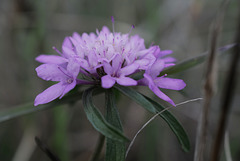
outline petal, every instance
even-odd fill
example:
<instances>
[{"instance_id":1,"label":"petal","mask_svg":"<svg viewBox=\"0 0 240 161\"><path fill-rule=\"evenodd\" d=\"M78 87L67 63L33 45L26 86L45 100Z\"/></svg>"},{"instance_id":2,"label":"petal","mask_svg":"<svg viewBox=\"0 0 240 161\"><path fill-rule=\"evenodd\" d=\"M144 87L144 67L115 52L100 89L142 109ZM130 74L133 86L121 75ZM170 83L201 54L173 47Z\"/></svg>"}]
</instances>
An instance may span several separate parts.
<instances>
[{"instance_id":1,"label":"petal","mask_svg":"<svg viewBox=\"0 0 240 161\"><path fill-rule=\"evenodd\" d=\"M180 79L177 79L167 78L160 77L154 80L154 81L158 87L166 89L178 90L182 90L186 85L184 81Z\"/></svg>"},{"instance_id":2,"label":"petal","mask_svg":"<svg viewBox=\"0 0 240 161\"><path fill-rule=\"evenodd\" d=\"M153 78L149 75L146 73L144 73L143 77L144 75L144 77L148 82L148 84L152 83L153 85L154 81L153 83Z\"/></svg>"},{"instance_id":3,"label":"petal","mask_svg":"<svg viewBox=\"0 0 240 161\"><path fill-rule=\"evenodd\" d=\"M59 66L55 64L44 64L40 65L40 66L36 68L37 75L44 80L50 81L48 80L55 81L62 81L67 79L68 77L61 71Z\"/></svg>"},{"instance_id":4,"label":"petal","mask_svg":"<svg viewBox=\"0 0 240 161\"><path fill-rule=\"evenodd\" d=\"M109 29L107 28L109 27L103 26L101 32L103 32L109 34L111 33Z\"/></svg>"},{"instance_id":5,"label":"petal","mask_svg":"<svg viewBox=\"0 0 240 161\"><path fill-rule=\"evenodd\" d=\"M141 60L136 60L133 62L139 64L140 67L142 67L146 66L150 64L150 60L146 59L139 59Z\"/></svg>"},{"instance_id":6,"label":"petal","mask_svg":"<svg viewBox=\"0 0 240 161\"><path fill-rule=\"evenodd\" d=\"M116 79L118 84L125 86L136 86L137 85L137 81L131 78L127 77L121 77Z\"/></svg>"},{"instance_id":7,"label":"petal","mask_svg":"<svg viewBox=\"0 0 240 161\"><path fill-rule=\"evenodd\" d=\"M164 68L170 67L176 65L173 63L168 63L164 65Z\"/></svg>"},{"instance_id":8,"label":"petal","mask_svg":"<svg viewBox=\"0 0 240 161\"><path fill-rule=\"evenodd\" d=\"M82 41L81 36L76 32L74 32L72 36L72 38L80 42Z\"/></svg>"},{"instance_id":9,"label":"petal","mask_svg":"<svg viewBox=\"0 0 240 161\"><path fill-rule=\"evenodd\" d=\"M76 55L72 48L69 48L65 46L62 46L62 50L63 54L66 58L74 57L72 56Z\"/></svg>"},{"instance_id":10,"label":"petal","mask_svg":"<svg viewBox=\"0 0 240 161\"><path fill-rule=\"evenodd\" d=\"M112 63L113 72L116 73L117 73L117 72L120 68L122 64L122 56L119 54L118 54L113 58Z\"/></svg>"},{"instance_id":11,"label":"petal","mask_svg":"<svg viewBox=\"0 0 240 161\"><path fill-rule=\"evenodd\" d=\"M175 106L174 102L166 95L162 92L160 90L157 86L152 78L152 77L145 73L144 76L148 82L148 85L151 90L160 98L168 102L174 106Z\"/></svg>"},{"instance_id":12,"label":"petal","mask_svg":"<svg viewBox=\"0 0 240 161\"><path fill-rule=\"evenodd\" d=\"M167 55L172 54L172 50L162 50L164 51L160 51L159 56L162 57L166 56Z\"/></svg>"},{"instance_id":13,"label":"petal","mask_svg":"<svg viewBox=\"0 0 240 161\"><path fill-rule=\"evenodd\" d=\"M176 59L172 57L165 57L167 58L162 58L163 61L169 63L176 62Z\"/></svg>"},{"instance_id":14,"label":"petal","mask_svg":"<svg viewBox=\"0 0 240 161\"><path fill-rule=\"evenodd\" d=\"M72 49L72 44L69 38L70 37L66 37L63 42L62 47L66 47L67 48Z\"/></svg>"},{"instance_id":15,"label":"petal","mask_svg":"<svg viewBox=\"0 0 240 161\"><path fill-rule=\"evenodd\" d=\"M34 106L36 106L40 104L44 104L50 102L55 99L59 97L62 93L65 88L65 87L61 82L59 83L58 83L48 88L38 95L37 96L35 99Z\"/></svg>"},{"instance_id":16,"label":"petal","mask_svg":"<svg viewBox=\"0 0 240 161\"><path fill-rule=\"evenodd\" d=\"M161 59L157 59L159 60L156 60L150 68L150 70L147 70L147 73L153 77L153 78L158 76L163 69L164 67L164 61L161 60Z\"/></svg>"},{"instance_id":17,"label":"petal","mask_svg":"<svg viewBox=\"0 0 240 161\"><path fill-rule=\"evenodd\" d=\"M95 52L90 51L88 55L88 60L90 65L92 66L96 66L98 63L98 58L95 53Z\"/></svg>"},{"instance_id":18,"label":"petal","mask_svg":"<svg viewBox=\"0 0 240 161\"><path fill-rule=\"evenodd\" d=\"M140 59L141 60L145 60L147 62L148 60L148 63L146 64L138 64L140 65L139 69L144 69L145 70L146 69L156 61L156 59L154 55L152 54L147 54L147 55Z\"/></svg>"},{"instance_id":19,"label":"petal","mask_svg":"<svg viewBox=\"0 0 240 161\"><path fill-rule=\"evenodd\" d=\"M115 83L115 79L113 78L109 75L106 75L101 78L101 83L103 88L111 88Z\"/></svg>"},{"instance_id":20,"label":"petal","mask_svg":"<svg viewBox=\"0 0 240 161\"><path fill-rule=\"evenodd\" d=\"M54 64L61 64L67 62L67 59L64 58L60 56L52 55L39 55L35 60L41 63Z\"/></svg>"},{"instance_id":21,"label":"petal","mask_svg":"<svg viewBox=\"0 0 240 161\"><path fill-rule=\"evenodd\" d=\"M83 68L87 70L89 69L89 64L87 60L80 58L75 58L74 60Z\"/></svg>"},{"instance_id":22,"label":"petal","mask_svg":"<svg viewBox=\"0 0 240 161\"><path fill-rule=\"evenodd\" d=\"M174 102L166 95L162 92L160 90L156 85L152 84L150 84L149 87L159 98L163 99L163 100L168 102L174 106L176 106Z\"/></svg>"},{"instance_id":23,"label":"petal","mask_svg":"<svg viewBox=\"0 0 240 161\"><path fill-rule=\"evenodd\" d=\"M109 63L104 61L103 64L105 74L106 73L110 75L114 72L113 71L112 67Z\"/></svg>"},{"instance_id":24,"label":"petal","mask_svg":"<svg viewBox=\"0 0 240 161\"><path fill-rule=\"evenodd\" d=\"M65 87L66 86L62 93L60 97L60 99L67 93L71 90L76 86L76 81L75 79L72 83L68 84L65 85L64 83Z\"/></svg>"},{"instance_id":25,"label":"petal","mask_svg":"<svg viewBox=\"0 0 240 161\"><path fill-rule=\"evenodd\" d=\"M153 51L151 50L154 48L150 48L148 49L144 49L140 51L138 51L135 55L138 57L144 57L145 55L149 55L147 54Z\"/></svg>"},{"instance_id":26,"label":"petal","mask_svg":"<svg viewBox=\"0 0 240 161\"><path fill-rule=\"evenodd\" d=\"M72 76L75 80L78 75L80 70L80 65L77 61L73 59L69 59L69 64L68 62L67 68L68 74L69 72L71 76Z\"/></svg>"},{"instance_id":27,"label":"petal","mask_svg":"<svg viewBox=\"0 0 240 161\"><path fill-rule=\"evenodd\" d=\"M156 48L155 49L153 53L153 55L157 58L161 57L160 56L159 53L160 55L160 50L159 46L152 46Z\"/></svg>"},{"instance_id":28,"label":"petal","mask_svg":"<svg viewBox=\"0 0 240 161\"><path fill-rule=\"evenodd\" d=\"M143 78L137 81L138 83L138 85L143 86L148 86L148 84L149 84L147 79L145 78Z\"/></svg>"},{"instance_id":29,"label":"petal","mask_svg":"<svg viewBox=\"0 0 240 161\"><path fill-rule=\"evenodd\" d=\"M121 69L121 74L125 76L129 75L135 72L139 67L139 65L135 63L132 64L127 66L125 66L125 67Z\"/></svg>"}]
</instances>

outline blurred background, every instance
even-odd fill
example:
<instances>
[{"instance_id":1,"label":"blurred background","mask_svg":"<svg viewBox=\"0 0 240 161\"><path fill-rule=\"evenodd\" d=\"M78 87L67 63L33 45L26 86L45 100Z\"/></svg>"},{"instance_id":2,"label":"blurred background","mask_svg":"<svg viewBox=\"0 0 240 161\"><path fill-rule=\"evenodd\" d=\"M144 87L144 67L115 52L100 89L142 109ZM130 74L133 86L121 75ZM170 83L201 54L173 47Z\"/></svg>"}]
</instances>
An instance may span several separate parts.
<instances>
[{"instance_id":1,"label":"blurred background","mask_svg":"<svg viewBox=\"0 0 240 161\"><path fill-rule=\"evenodd\" d=\"M115 31L124 33L129 32L132 24L136 25L131 34L138 34L144 38L147 48L151 43L158 44L162 50L169 49L174 51L173 56L180 61L199 55L209 48L209 33L211 25L221 2L220 0L207 1L189 0L93 0L43 0L39 1L29 0L0 0L0 110L8 109L17 105L33 101L37 94L47 88L50 84L37 77L35 69L39 64L34 59L40 54L57 54L51 47L55 46L60 50L63 39L74 32L85 33L93 32L105 25L111 29L111 16L115 17ZM84 161L89 159L96 144L98 134L86 118L81 101L73 106L66 105L45 111L27 115L0 124L0 161L49 161L49 158L35 145L34 136L39 137L62 161ZM177 107L171 110L180 121L188 133L191 144L191 150L187 153L183 152L175 136L165 122L159 118L153 121L137 138L128 156L127 161L192 161L193 157L198 119L203 102L199 101ZM180 92L172 91L164 91L177 103L193 98L202 97L202 89L205 63L183 72L170 76L183 79L187 84L186 88ZM118 106L126 135L131 139L137 131L152 115L124 96L120 98ZM240 89L239 84L236 90L229 124L230 148L234 160L240 160L240 132L239 127L240 117ZM210 129L216 129L214 122L217 118L222 90L229 64L229 51L223 56L219 57L216 88L216 92L212 103ZM219 47L233 43L236 30L237 15L239 8L237 0L233 0L228 7L223 24L221 36L219 40ZM96 98L96 104L100 107L104 107L103 94ZM154 97L146 87L138 90ZM213 133L211 132L207 143L211 143ZM222 153L222 161L226 157Z\"/></svg>"}]
</instances>

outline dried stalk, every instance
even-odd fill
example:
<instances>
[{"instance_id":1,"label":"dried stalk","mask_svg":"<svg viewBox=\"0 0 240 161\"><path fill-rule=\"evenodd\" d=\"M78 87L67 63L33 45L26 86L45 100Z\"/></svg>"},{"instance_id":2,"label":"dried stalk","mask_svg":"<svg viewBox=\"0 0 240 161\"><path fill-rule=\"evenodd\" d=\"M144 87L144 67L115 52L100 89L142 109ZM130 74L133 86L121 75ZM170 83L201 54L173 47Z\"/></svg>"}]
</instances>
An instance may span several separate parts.
<instances>
[{"instance_id":1,"label":"dried stalk","mask_svg":"<svg viewBox=\"0 0 240 161\"><path fill-rule=\"evenodd\" d=\"M227 78L226 83L224 87L224 91L223 91L220 115L219 120L217 126L217 131L211 155L211 161L218 161L220 156L220 152L222 147L222 144L228 121L234 92L236 83L236 77L238 66L240 50L240 12L239 14L239 19L235 42L236 40L237 45L233 48L233 53L231 62L228 74L226 80Z\"/></svg>"},{"instance_id":2,"label":"dried stalk","mask_svg":"<svg viewBox=\"0 0 240 161\"><path fill-rule=\"evenodd\" d=\"M214 88L216 83L215 82L217 70L216 65L217 65L216 60L216 51L218 38L220 33L225 10L228 3L228 0L224 0L221 6L220 5L220 10L213 25L213 28L210 41L210 49L209 56L207 64L207 69L205 78L204 91L204 101L201 116L199 122L197 135L195 151L194 157L194 161L204 161L205 159L206 141L207 137L208 121L208 116L212 98L214 94Z\"/></svg>"}]
</instances>

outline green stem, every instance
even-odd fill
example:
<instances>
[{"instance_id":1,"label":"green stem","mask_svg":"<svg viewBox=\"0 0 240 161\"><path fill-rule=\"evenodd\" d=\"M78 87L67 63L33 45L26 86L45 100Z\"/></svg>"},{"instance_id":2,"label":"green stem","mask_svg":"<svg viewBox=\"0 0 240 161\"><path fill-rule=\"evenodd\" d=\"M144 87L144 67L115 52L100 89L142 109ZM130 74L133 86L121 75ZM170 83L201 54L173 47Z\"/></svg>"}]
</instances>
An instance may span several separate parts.
<instances>
[{"instance_id":1,"label":"green stem","mask_svg":"<svg viewBox=\"0 0 240 161\"><path fill-rule=\"evenodd\" d=\"M118 110L116 107L115 93L114 93L113 89L108 89L107 91L106 89L105 97L106 115L106 120L112 125L122 132L123 132L122 124L120 118ZM125 160L125 154L126 150L125 143L114 140L110 139L112 138L107 138L106 141L106 148L105 157L105 161L121 161Z\"/></svg>"},{"instance_id":2,"label":"green stem","mask_svg":"<svg viewBox=\"0 0 240 161\"><path fill-rule=\"evenodd\" d=\"M97 161L99 157L102 150L102 148L104 144L105 136L100 133L99 136L97 144L93 154L90 160L88 161Z\"/></svg>"}]
</instances>

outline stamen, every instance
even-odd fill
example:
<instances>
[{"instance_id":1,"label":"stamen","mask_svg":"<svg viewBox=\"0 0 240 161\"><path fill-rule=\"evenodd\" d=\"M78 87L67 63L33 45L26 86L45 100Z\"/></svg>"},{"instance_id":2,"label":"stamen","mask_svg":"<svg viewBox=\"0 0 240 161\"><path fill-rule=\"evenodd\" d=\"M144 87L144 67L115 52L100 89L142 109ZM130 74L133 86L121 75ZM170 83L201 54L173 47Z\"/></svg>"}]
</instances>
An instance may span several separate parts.
<instances>
[{"instance_id":1,"label":"stamen","mask_svg":"<svg viewBox=\"0 0 240 161\"><path fill-rule=\"evenodd\" d=\"M51 48L54 49L58 54L62 55L62 53L54 46Z\"/></svg>"},{"instance_id":2,"label":"stamen","mask_svg":"<svg viewBox=\"0 0 240 161\"><path fill-rule=\"evenodd\" d=\"M96 31L97 35L99 35L99 30L97 28Z\"/></svg>"},{"instance_id":3,"label":"stamen","mask_svg":"<svg viewBox=\"0 0 240 161\"><path fill-rule=\"evenodd\" d=\"M153 41L150 45L151 46L149 47L154 46L155 43ZM157 49L156 48L156 50L157 50Z\"/></svg>"},{"instance_id":4,"label":"stamen","mask_svg":"<svg viewBox=\"0 0 240 161\"><path fill-rule=\"evenodd\" d=\"M130 35L133 28L134 30L135 27L136 26L132 25L130 30L128 34Z\"/></svg>"},{"instance_id":5,"label":"stamen","mask_svg":"<svg viewBox=\"0 0 240 161\"><path fill-rule=\"evenodd\" d=\"M122 49L122 55L125 50L124 46Z\"/></svg>"},{"instance_id":6,"label":"stamen","mask_svg":"<svg viewBox=\"0 0 240 161\"><path fill-rule=\"evenodd\" d=\"M114 18L115 17L111 16L112 24L113 36L115 35L114 24Z\"/></svg>"}]
</instances>

